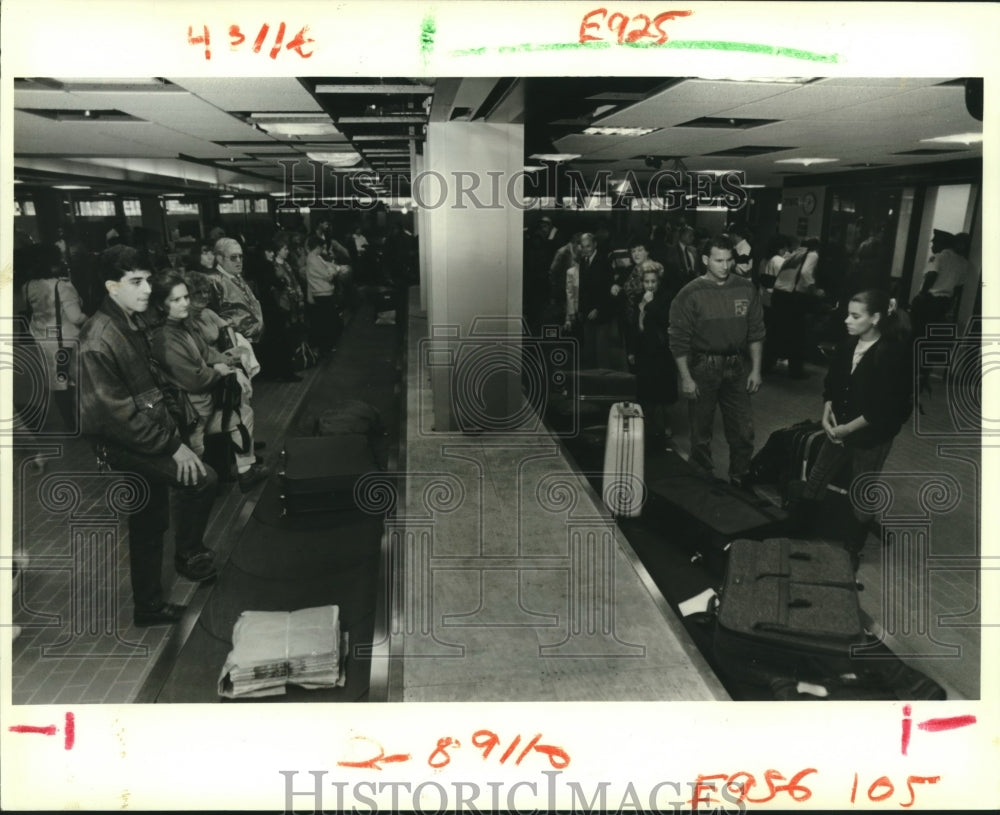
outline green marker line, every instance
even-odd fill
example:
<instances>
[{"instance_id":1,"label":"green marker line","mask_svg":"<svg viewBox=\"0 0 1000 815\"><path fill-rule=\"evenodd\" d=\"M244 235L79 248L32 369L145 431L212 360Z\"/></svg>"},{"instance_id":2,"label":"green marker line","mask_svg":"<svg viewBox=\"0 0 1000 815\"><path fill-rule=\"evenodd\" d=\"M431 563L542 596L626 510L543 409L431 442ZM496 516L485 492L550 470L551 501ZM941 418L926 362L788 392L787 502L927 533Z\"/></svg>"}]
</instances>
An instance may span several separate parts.
<instances>
[{"instance_id":1,"label":"green marker line","mask_svg":"<svg viewBox=\"0 0 1000 815\"><path fill-rule=\"evenodd\" d=\"M642 49L663 48L694 50L711 50L753 53L823 63L836 63L841 60L838 54L826 54L793 48L763 44L728 41L694 40L669 40L662 44L652 42L618 43L603 41L580 43L557 43L539 44L529 43L498 47L494 50L499 54L526 53L575 50L601 50L617 46ZM484 55L490 49L486 47L452 50L449 55L456 57Z\"/></svg>"},{"instance_id":2,"label":"green marker line","mask_svg":"<svg viewBox=\"0 0 1000 815\"><path fill-rule=\"evenodd\" d=\"M425 67L434 48L434 43L436 32L436 23L434 18L430 13L423 18L421 23L420 46L421 54Z\"/></svg>"}]
</instances>

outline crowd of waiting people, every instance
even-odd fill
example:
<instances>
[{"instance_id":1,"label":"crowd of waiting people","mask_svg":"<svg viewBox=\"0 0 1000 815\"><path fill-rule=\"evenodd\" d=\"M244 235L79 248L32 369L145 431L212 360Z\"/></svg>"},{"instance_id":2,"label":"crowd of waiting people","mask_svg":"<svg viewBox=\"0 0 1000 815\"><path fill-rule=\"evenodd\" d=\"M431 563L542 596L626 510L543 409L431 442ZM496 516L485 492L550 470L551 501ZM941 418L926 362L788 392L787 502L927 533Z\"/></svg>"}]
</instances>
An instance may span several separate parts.
<instances>
[{"instance_id":1,"label":"crowd of waiting people","mask_svg":"<svg viewBox=\"0 0 1000 815\"><path fill-rule=\"evenodd\" d=\"M524 294L527 321L533 333L551 325L579 341L580 367L634 372L638 399L646 417L646 442L655 446L672 443L666 408L682 397L687 401L690 431L690 463L707 477L714 477L711 446L716 411L720 412L729 452L729 481L752 492L751 461L755 442L750 398L779 360L787 360L787 377L805 379L807 361L826 367L820 423L826 435L813 470L792 514L800 521L812 513L827 484L845 467L854 475L880 472L894 440L914 407L913 342L929 323L955 319L969 270L968 237L937 230L918 296L901 304L892 289L883 233L862 243L852 258L838 245L774 235L761 248L745 225L730 224L723 234L701 239L690 224L663 224L627 241L616 240L604 222L592 231L563 236L550 217L544 217L526 232ZM856 565L872 518L856 509L845 543Z\"/></svg>"},{"instance_id":2,"label":"crowd of waiting people","mask_svg":"<svg viewBox=\"0 0 1000 815\"><path fill-rule=\"evenodd\" d=\"M259 376L290 382L301 381L297 371L331 354L356 300L359 282L395 284L405 279L413 265L413 246L407 232L398 227L382 267L360 227L348 235L348 248L332 236L329 222L322 222L311 235L281 232L260 243L222 234L194 244L183 262L171 264L164 257L126 244L115 229L96 261L73 275L63 246L58 243L24 246L16 252L16 275L26 277L18 310L26 317L54 403L68 432L79 432L91 442L103 467L119 472L138 473L148 485L148 498L129 514L129 551L136 626L169 624L179 621L185 609L165 601L161 577L165 532L175 530L174 565L176 572L191 581L210 581L217 573L214 556L203 540L220 479L234 480L244 493L264 481L270 473L255 451L252 379ZM15 392L15 409L24 409L23 399ZM36 391L38 383L29 381L26 389Z\"/></svg>"},{"instance_id":3,"label":"crowd of waiting people","mask_svg":"<svg viewBox=\"0 0 1000 815\"><path fill-rule=\"evenodd\" d=\"M188 580L203 581L216 576L214 557L202 540L222 472L230 467L243 492L265 480L269 471L255 455L252 379L258 376L298 382L297 371L332 353L361 282L396 282L415 269L413 238L397 225L380 265L360 227L338 241L325 221L313 233L278 232L262 242L218 233L192 245L183 264L126 244L114 230L97 262L83 275L68 268L65 241L19 249L14 274L30 277L21 292L30 330L44 357L54 404L68 427L76 428L78 403L81 432L94 443L99 459L111 469L141 474L151 487L149 500L129 516L130 564L137 626L178 622L183 610L164 601L160 571L170 505L167 488L174 488L175 569ZM877 473L912 406L908 321L886 291L887 270L864 262L848 263L833 247L774 235L761 252L749 230L737 225L706 241L689 224L665 225L620 243L605 228L563 236L548 216L525 234L524 315L532 332L551 325L580 341L582 367L634 371L652 442L670 437L666 408L683 396L689 406L692 464L712 476L711 443L715 412L720 409L730 453L730 481L745 488L754 446L750 398L778 358L788 360L788 376L800 379L821 335L816 327L831 326L822 416L826 439L802 500L813 502L838 467ZM967 239L936 230L920 293L911 304L913 330L952 316L968 271ZM207 467L209 439L222 440L223 458ZM857 554L869 518L858 516L858 536L847 544Z\"/></svg>"}]
</instances>

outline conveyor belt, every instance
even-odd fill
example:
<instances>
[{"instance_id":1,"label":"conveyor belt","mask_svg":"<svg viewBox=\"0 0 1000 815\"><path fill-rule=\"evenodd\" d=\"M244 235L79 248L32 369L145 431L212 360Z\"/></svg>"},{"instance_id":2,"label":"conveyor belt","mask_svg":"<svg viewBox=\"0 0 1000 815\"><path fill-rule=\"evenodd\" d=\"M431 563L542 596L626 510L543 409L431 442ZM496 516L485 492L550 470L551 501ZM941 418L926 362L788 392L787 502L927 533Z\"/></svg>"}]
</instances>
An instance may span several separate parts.
<instances>
[{"instance_id":1,"label":"conveyor belt","mask_svg":"<svg viewBox=\"0 0 1000 815\"><path fill-rule=\"evenodd\" d=\"M241 513L245 523L219 575L202 604L201 614L186 640L174 650L170 664L154 672L142 695L158 702L216 702L219 673L230 649L233 626L243 610L288 610L330 604L340 606L341 625L354 646L372 642L378 597L382 519L356 510L320 513L282 519L278 475L273 475L255 501L252 513ZM347 327L333 357L327 361L284 435L308 434L314 415L322 408L349 399L361 399L378 408L389 435L374 441L375 453L384 467L396 455L400 410L398 361L402 352L400 331L389 326L375 326L373 311L363 306ZM287 695L264 699L268 701L356 702L365 700L369 690L370 662L353 656L353 646L347 664L347 685L342 688L306 691L290 685ZM282 439L268 439L268 463L275 467Z\"/></svg>"}]
</instances>

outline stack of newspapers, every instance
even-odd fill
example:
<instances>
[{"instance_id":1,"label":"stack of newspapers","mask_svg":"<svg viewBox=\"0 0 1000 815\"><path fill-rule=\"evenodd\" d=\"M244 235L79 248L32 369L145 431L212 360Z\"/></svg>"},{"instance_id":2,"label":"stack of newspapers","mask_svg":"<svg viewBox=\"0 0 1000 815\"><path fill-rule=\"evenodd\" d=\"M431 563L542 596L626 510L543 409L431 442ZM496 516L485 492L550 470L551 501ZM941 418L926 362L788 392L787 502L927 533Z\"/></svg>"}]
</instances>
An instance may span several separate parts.
<instances>
[{"instance_id":1,"label":"stack of newspapers","mask_svg":"<svg viewBox=\"0 0 1000 815\"><path fill-rule=\"evenodd\" d=\"M311 689L344 686L346 679L341 657L347 650L341 639L338 606L330 605L288 612L244 611L236 622L233 633L233 648L227 658L218 683L219 695L229 698L259 697L284 694L288 683Z\"/></svg>"}]
</instances>

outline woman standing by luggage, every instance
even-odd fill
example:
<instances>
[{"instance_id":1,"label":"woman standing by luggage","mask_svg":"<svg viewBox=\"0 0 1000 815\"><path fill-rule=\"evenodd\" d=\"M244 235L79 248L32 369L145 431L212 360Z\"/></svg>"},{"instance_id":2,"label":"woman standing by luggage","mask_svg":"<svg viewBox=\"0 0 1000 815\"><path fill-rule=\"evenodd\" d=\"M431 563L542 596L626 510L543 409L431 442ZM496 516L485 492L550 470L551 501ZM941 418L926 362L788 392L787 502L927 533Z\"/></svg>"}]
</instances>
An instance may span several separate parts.
<instances>
[{"instance_id":1,"label":"woman standing by luggage","mask_svg":"<svg viewBox=\"0 0 1000 815\"><path fill-rule=\"evenodd\" d=\"M629 320L630 329L627 335L628 362L634 367L636 375L637 398L644 411L649 442L661 447L672 438L672 430L666 420L666 406L675 403L678 397L677 370L669 346L668 330L670 305L675 292L665 290L661 281L662 265L648 259L638 265L643 293L633 307L634 313Z\"/></svg>"},{"instance_id":2,"label":"woman standing by luggage","mask_svg":"<svg viewBox=\"0 0 1000 815\"><path fill-rule=\"evenodd\" d=\"M839 343L830 364L824 384L822 426L826 434L794 515L800 519L814 515L816 506L826 487L842 466L851 466L852 481L863 474L880 474L896 436L912 411L913 397L912 363L907 339L889 296L883 291L868 289L855 294L849 302L845 324L848 336ZM856 569L873 515L854 507L855 523L845 542Z\"/></svg>"},{"instance_id":3,"label":"woman standing by luggage","mask_svg":"<svg viewBox=\"0 0 1000 815\"><path fill-rule=\"evenodd\" d=\"M164 273L153 278L150 306L154 319L161 321L153 330L151 346L153 358L159 363L168 382L185 393L198 418L182 422L189 427L188 444L199 457L205 456L205 435L224 432L222 422L227 421L231 427L237 421L246 428L249 441L243 452L234 455L241 491L246 492L267 477L269 469L255 462L253 443L254 417L249 401L250 380L239 371L231 357L212 348L205 342L199 330L190 325L191 308L187 285L183 278L173 273ZM228 418L221 416L217 396L224 377L234 375L239 382L243 395L235 415ZM234 445L240 445L245 441L237 430L231 430Z\"/></svg>"}]
</instances>

